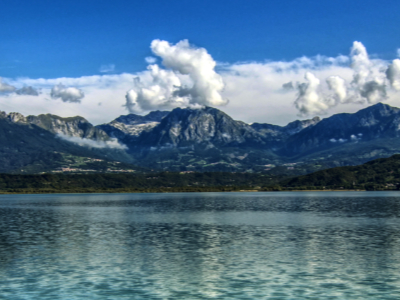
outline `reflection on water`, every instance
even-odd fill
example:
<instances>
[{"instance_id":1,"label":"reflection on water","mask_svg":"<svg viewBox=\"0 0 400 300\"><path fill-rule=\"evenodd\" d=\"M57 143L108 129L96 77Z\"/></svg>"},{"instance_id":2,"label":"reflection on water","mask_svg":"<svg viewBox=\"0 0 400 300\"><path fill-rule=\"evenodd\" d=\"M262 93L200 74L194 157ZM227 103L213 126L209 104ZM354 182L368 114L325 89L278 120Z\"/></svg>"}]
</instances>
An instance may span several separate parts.
<instances>
[{"instance_id":1,"label":"reflection on water","mask_svg":"<svg viewBox=\"0 0 400 300\"><path fill-rule=\"evenodd\" d=\"M400 299L400 223L398 217L400 213L399 199L397 192L322 192L316 193L238 193L78 195L13 195L0 197L0 299Z\"/></svg>"}]
</instances>

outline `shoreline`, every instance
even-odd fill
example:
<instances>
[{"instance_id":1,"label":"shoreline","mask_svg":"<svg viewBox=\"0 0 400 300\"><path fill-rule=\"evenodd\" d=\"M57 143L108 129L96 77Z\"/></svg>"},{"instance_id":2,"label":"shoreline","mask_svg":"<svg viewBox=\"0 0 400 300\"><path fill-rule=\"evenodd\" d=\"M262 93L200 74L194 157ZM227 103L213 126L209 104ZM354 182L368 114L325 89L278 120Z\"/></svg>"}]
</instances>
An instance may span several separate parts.
<instances>
[{"instance_id":1,"label":"shoreline","mask_svg":"<svg viewBox=\"0 0 400 300\"><path fill-rule=\"evenodd\" d=\"M150 189L142 190L80 190L70 191L72 190L41 190L31 191L33 190L25 191L21 190L9 191L0 191L0 195L26 195L33 194L31 195L48 194L116 194L129 193L136 194L141 193L145 194L150 193L216 193L214 192L228 193L237 192L242 193L265 192L267 193L272 192L369 192L369 190L361 189L333 189L311 190L277 190L273 191L252 189L246 190L221 190L209 188L210 189L198 190L173 190L175 189L167 190L152 190ZM398 191L393 189L387 190L377 190L380 191Z\"/></svg>"}]
</instances>

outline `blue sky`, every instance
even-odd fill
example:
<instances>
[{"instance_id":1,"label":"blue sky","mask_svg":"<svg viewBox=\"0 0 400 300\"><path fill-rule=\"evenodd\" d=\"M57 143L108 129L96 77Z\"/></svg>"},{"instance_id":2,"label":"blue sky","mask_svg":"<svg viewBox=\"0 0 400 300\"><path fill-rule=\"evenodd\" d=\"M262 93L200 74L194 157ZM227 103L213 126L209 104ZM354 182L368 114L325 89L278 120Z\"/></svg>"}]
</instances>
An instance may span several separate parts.
<instances>
[{"instance_id":1,"label":"blue sky","mask_svg":"<svg viewBox=\"0 0 400 300\"><path fill-rule=\"evenodd\" d=\"M128 112L143 113L157 109L171 109L177 107L209 105L218 107L239 120L283 125L295 119L330 115L341 112L353 112L380 101L400 107L400 60L392 61L399 56L400 38L398 11L400 7L400 1L342 0L330 1L204 0L200 1L184 0L110 1L90 0L70 1L48 0L15 0L2 3L0 25L0 110L30 114L51 113L63 116L82 115L95 124L106 122Z\"/></svg>"},{"instance_id":2,"label":"blue sky","mask_svg":"<svg viewBox=\"0 0 400 300\"><path fill-rule=\"evenodd\" d=\"M148 44L155 39L162 39L175 43L183 39L207 49L216 61L231 63L241 61L290 60L302 56L347 54L352 42L356 40L362 41L369 51L384 58L393 58L398 47L400 35L398 13L400 2L395 0L389 1L318 1L212 0L193 1L187 0L165 1L102 1L96 0L42 1L15 0L2 2L0 58L0 72L3 77L25 76L35 78L71 77L98 74L101 65L114 63L116 72L137 72L145 67L144 57L151 54Z\"/></svg>"}]
</instances>

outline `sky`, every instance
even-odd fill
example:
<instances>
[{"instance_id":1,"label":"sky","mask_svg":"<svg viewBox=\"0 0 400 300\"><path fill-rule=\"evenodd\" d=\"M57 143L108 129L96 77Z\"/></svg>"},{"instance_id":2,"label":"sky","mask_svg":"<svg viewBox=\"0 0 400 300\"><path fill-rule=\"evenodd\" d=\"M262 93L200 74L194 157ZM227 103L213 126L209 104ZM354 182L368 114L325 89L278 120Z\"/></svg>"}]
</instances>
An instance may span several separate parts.
<instances>
[{"instance_id":1,"label":"sky","mask_svg":"<svg viewBox=\"0 0 400 300\"><path fill-rule=\"evenodd\" d=\"M380 101L400 107L400 76L398 14L400 4L397 0L369 1L324 1L206 0L144 1L102 0L38 1L15 0L2 2L2 16L0 22L0 110L8 112L16 111L25 115L51 113L66 117L80 115L95 124L108 122L123 114L133 113L144 114L151 110L170 110L176 107L188 107L197 108L206 105L218 108L239 120L284 125L291 121L319 116L324 117L343 112L353 112Z\"/></svg>"}]
</instances>

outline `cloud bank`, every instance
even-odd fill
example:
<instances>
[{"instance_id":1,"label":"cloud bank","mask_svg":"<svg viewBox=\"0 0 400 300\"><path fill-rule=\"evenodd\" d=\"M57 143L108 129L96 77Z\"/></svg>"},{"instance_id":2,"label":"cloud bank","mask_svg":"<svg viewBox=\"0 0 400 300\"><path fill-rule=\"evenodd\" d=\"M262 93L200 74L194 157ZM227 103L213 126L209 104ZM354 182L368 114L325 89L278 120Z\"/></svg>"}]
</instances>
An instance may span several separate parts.
<instances>
[{"instance_id":1,"label":"cloud bank","mask_svg":"<svg viewBox=\"0 0 400 300\"><path fill-rule=\"evenodd\" d=\"M217 63L204 48L195 47L185 40L173 45L165 41L156 40L151 43L152 57L143 58L149 63L148 68L138 73L107 74L69 78L41 78L37 79L25 78L0 78L0 110L21 112L26 115L32 114L51 113L66 117L80 115L97 124L108 122L127 112L146 113L151 110L190 106L199 107L204 105L217 106L237 120L284 125L298 118L299 114L303 116L323 115L328 116L336 113L357 111L366 106L382 100L393 106L400 106L400 58L389 61L370 56L362 42L354 42L348 54L331 57L320 55L313 57L302 57L289 61L274 61L226 63ZM62 101L49 101L49 95Z\"/></svg>"},{"instance_id":2,"label":"cloud bank","mask_svg":"<svg viewBox=\"0 0 400 300\"><path fill-rule=\"evenodd\" d=\"M355 41L350 52L350 63L349 67L352 71L352 80L349 82L338 75L333 75L326 78L326 86L323 86L320 81L314 74L307 72L305 76L306 82L302 83L296 85L298 96L294 103L300 114L306 116L326 112L327 110L340 104L352 103L367 104L374 104L388 99L388 87L396 91L400 90L400 60L396 59L390 64L382 60L369 58L366 48L361 42Z\"/></svg>"}]
</instances>

